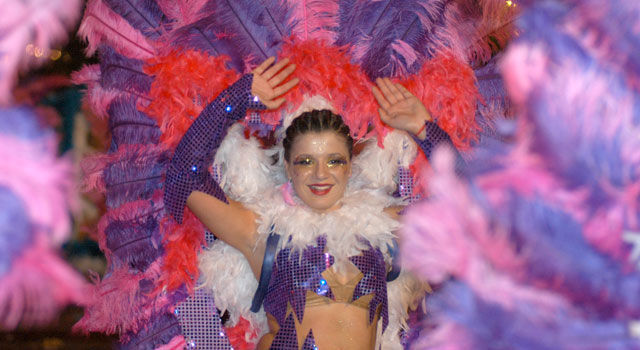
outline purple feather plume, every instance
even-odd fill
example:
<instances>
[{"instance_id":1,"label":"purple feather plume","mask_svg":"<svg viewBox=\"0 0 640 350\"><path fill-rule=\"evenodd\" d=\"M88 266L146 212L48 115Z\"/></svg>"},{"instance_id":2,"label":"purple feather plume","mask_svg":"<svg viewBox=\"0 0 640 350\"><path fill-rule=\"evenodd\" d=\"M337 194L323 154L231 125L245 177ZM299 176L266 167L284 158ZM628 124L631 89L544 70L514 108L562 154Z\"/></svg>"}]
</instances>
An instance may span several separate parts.
<instances>
[{"instance_id":1,"label":"purple feather plume","mask_svg":"<svg viewBox=\"0 0 640 350\"><path fill-rule=\"evenodd\" d=\"M163 178L168 160L168 155L166 151L160 147L152 146L140 147L140 145L132 145L128 147L119 147L117 154L117 158L104 169L104 181L106 186L107 194L106 204L110 208L116 208L127 202L143 199L147 199L151 197L155 191L161 189L163 185Z\"/></svg>"},{"instance_id":2,"label":"purple feather plume","mask_svg":"<svg viewBox=\"0 0 640 350\"><path fill-rule=\"evenodd\" d=\"M476 85L483 99L479 101L475 119L481 129L477 141L473 143L474 145L483 144L486 138L500 139L502 137L500 127L507 120L514 119L514 109L505 89L503 79L498 67L498 63L503 55L496 55L485 65L479 68L474 69L476 80Z\"/></svg>"},{"instance_id":3,"label":"purple feather plume","mask_svg":"<svg viewBox=\"0 0 640 350\"><path fill-rule=\"evenodd\" d=\"M8 188L0 184L0 203L2 203L2 209L0 212L0 278L11 269L14 260L18 258L28 246L33 237L33 231L29 217L20 198Z\"/></svg>"},{"instance_id":4,"label":"purple feather plume","mask_svg":"<svg viewBox=\"0 0 640 350\"><path fill-rule=\"evenodd\" d=\"M155 314L151 317L147 328L143 329L136 334L129 334L130 340L120 346L120 350L153 350L163 345L168 343L176 336L181 335L181 328L178 320L173 313L164 312Z\"/></svg>"},{"instance_id":5,"label":"purple feather plume","mask_svg":"<svg viewBox=\"0 0 640 350\"><path fill-rule=\"evenodd\" d=\"M231 63L234 69L243 72L250 68L245 66L247 59L252 63L257 63L271 56L277 56L278 50L283 41L291 34L291 23L287 20L290 10L278 1L267 2L219 0L210 0L200 11L208 15L194 23L178 29L172 35L172 41L176 46L187 49L198 49L215 56L224 55L231 57Z\"/></svg>"},{"instance_id":6,"label":"purple feather plume","mask_svg":"<svg viewBox=\"0 0 640 350\"><path fill-rule=\"evenodd\" d=\"M101 85L105 88L126 91L139 96L144 96L150 89L153 78L147 75L143 71L143 62L139 60L125 57L119 54L112 48L108 46L102 46L100 50Z\"/></svg>"},{"instance_id":7,"label":"purple feather plume","mask_svg":"<svg viewBox=\"0 0 640 350\"><path fill-rule=\"evenodd\" d=\"M155 0L104 0L107 5L116 13L126 20L132 27L136 29L149 38L156 39L162 34L161 27L164 15Z\"/></svg>"},{"instance_id":8,"label":"purple feather plume","mask_svg":"<svg viewBox=\"0 0 640 350\"><path fill-rule=\"evenodd\" d=\"M76 85L86 85L86 92L83 98L85 105L89 106L90 110L103 120L107 120L108 116L108 107L115 98L123 94L123 92L121 91L110 89L105 89L101 86L100 81L101 72L99 64L93 64L95 65L85 66L79 71L72 73L72 83Z\"/></svg>"},{"instance_id":9,"label":"purple feather plume","mask_svg":"<svg viewBox=\"0 0 640 350\"><path fill-rule=\"evenodd\" d=\"M340 7L339 32L336 45L353 45L354 60L361 65L369 77L373 79L383 76L402 76L416 72L425 58L429 58L442 43L435 33L437 28L442 27L445 23L445 11L449 2L444 0L429 1L419 0L404 0L400 1L392 0L369 2L354 0L341 0Z\"/></svg>"},{"instance_id":10,"label":"purple feather plume","mask_svg":"<svg viewBox=\"0 0 640 350\"><path fill-rule=\"evenodd\" d=\"M494 214L499 217L505 215L504 221L511 220L511 240L517 244L515 248L526 262L526 280L531 284L563 294L581 309L605 318L614 317L623 317L636 318L640 316L640 301L637 297L640 293L640 273L624 273L622 266L612 259L600 253L584 239L580 224L568 215L539 201L529 201L515 197L503 208Z\"/></svg>"},{"instance_id":11,"label":"purple feather plume","mask_svg":"<svg viewBox=\"0 0 640 350\"><path fill-rule=\"evenodd\" d=\"M160 245L162 239L159 232L158 221L154 216L148 216L144 214L139 217L135 217L131 220L121 221L113 221L105 228L106 242L107 249L112 253L110 260L116 268L124 265L129 266L132 270L142 271L146 270L152 262L156 260L163 252Z\"/></svg>"},{"instance_id":12,"label":"purple feather plume","mask_svg":"<svg viewBox=\"0 0 640 350\"><path fill-rule=\"evenodd\" d=\"M110 116L109 121L109 127L112 137L112 151L116 151L118 146L128 144L157 144L161 133L156 121L152 119L136 108L136 103L132 97L118 97L110 105L108 111Z\"/></svg>"},{"instance_id":13,"label":"purple feather plume","mask_svg":"<svg viewBox=\"0 0 640 350\"><path fill-rule=\"evenodd\" d=\"M157 259L163 252L161 235L158 226L164 215L161 191L157 191L150 199L128 202L117 208L109 210L101 219L98 225L98 239L101 247L107 254L110 269L128 268L142 272L147 270L151 263Z\"/></svg>"},{"instance_id":14,"label":"purple feather plume","mask_svg":"<svg viewBox=\"0 0 640 350\"><path fill-rule=\"evenodd\" d=\"M431 317L425 326L431 329L414 348L433 350L438 349L460 350L465 349L505 349L509 348L535 350L570 349L612 349L619 350L634 349L640 347L640 340L628 332L630 326L627 322L614 320L606 321L583 319L576 310L566 309L551 310L539 307L534 301L520 299L510 305L482 298L466 285L460 282L452 282L427 299Z\"/></svg>"}]
</instances>

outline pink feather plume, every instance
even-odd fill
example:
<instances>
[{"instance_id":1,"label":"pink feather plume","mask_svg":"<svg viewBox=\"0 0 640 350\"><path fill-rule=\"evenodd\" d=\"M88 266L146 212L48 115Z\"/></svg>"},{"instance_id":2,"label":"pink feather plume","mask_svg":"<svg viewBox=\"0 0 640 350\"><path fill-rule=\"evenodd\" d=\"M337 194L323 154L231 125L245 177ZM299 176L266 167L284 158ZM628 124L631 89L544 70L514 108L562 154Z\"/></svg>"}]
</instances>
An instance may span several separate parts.
<instances>
[{"instance_id":1,"label":"pink feather plume","mask_svg":"<svg viewBox=\"0 0 640 350\"><path fill-rule=\"evenodd\" d=\"M514 276L518 276L522 267L522 259L515 250L508 236L510 232L500 232L501 228L490 224L489 215L472 195L469 186L455 176L453 157L448 149L437 149L433 157L432 166L433 172L429 182L429 188L432 192L429 200L413 206L405 216L403 233L402 258L407 267L411 269L430 282L439 284L453 277L465 282L482 298L501 305L508 309L514 308L519 301L527 300L550 311L569 308L564 299L550 292L545 292L532 287L520 285Z\"/></svg>"},{"instance_id":2,"label":"pink feather plume","mask_svg":"<svg viewBox=\"0 0 640 350\"><path fill-rule=\"evenodd\" d=\"M207 2L207 0L157 0L157 4L166 16L173 21L173 27L178 28L196 22L207 14L200 11Z\"/></svg>"},{"instance_id":3,"label":"pink feather plume","mask_svg":"<svg viewBox=\"0 0 640 350\"><path fill-rule=\"evenodd\" d=\"M116 90L103 88L100 83L101 72L99 64L94 64L96 65L85 66L79 71L72 73L72 82L75 84L83 84L87 86L87 92L84 97L84 104L100 118L103 120L108 120L108 108L111 103L116 97L121 96L124 92Z\"/></svg>"},{"instance_id":4,"label":"pink feather plume","mask_svg":"<svg viewBox=\"0 0 640 350\"><path fill-rule=\"evenodd\" d=\"M38 234L48 237L54 246L58 246L66 239L70 229L69 207L76 205L72 196L73 174L70 161L65 158L60 159L55 156L57 143L52 134L41 143L35 143L9 136L0 137L0 184L7 186L17 195L25 201L26 209L31 220L37 224Z\"/></svg>"},{"instance_id":5,"label":"pink feather plume","mask_svg":"<svg viewBox=\"0 0 640 350\"><path fill-rule=\"evenodd\" d=\"M151 42L139 31L134 28L123 18L119 15L115 13L101 0L90 0L87 5L81 24L78 31L78 35L87 40L88 44L86 52L89 56L93 55L97 49L101 44L107 44L116 49L119 53L132 58L141 59L148 59L155 56L155 50Z\"/></svg>"},{"instance_id":6,"label":"pink feather plume","mask_svg":"<svg viewBox=\"0 0 640 350\"><path fill-rule=\"evenodd\" d=\"M329 0L285 0L292 9L291 21L296 24L292 28L292 33L298 40L303 41L311 39L318 39L324 41L328 44L333 44L336 39L337 33L329 28L337 28L338 24L338 16L339 6L337 1Z\"/></svg>"},{"instance_id":7,"label":"pink feather plume","mask_svg":"<svg viewBox=\"0 0 640 350\"><path fill-rule=\"evenodd\" d=\"M439 35L447 39L446 42L450 43L449 48L460 58L474 65L481 65L489 61L492 55L504 48L509 40L515 35L515 21L519 13L519 7L507 5L504 0L485 0L479 1L461 0L454 6L449 6L445 14L447 25L439 29Z\"/></svg>"},{"instance_id":8,"label":"pink feather plume","mask_svg":"<svg viewBox=\"0 0 640 350\"><path fill-rule=\"evenodd\" d=\"M11 270L0 278L0 307L3 311L0 315L0 329L14 329L19 323L24 326L41 325L52 320L64 305L71 303L82 305L86 302L85 292L86 284L83 278L79 275L52 251L46 238L40 237L17 259L12 262Z\"/></svg>"},{"instance_id":9,"label":"pink feather plume","mask_svg":"<svg viewBox=\"0 0 640 350\"><path fill-rule=\"evenodd\" d=\"M414 205L405 217L405 227L402 242L411 242L407 245L402 245L403 253L402 258L409 268L415 269L431 283L441 283L451 276L468 276L480 260L487 259L493 266L510 271L517 271L521 263L519 257L513 253L506 235L493 232L495 228L490 226L482 207L473 199L467 185L458 180L453 170L451 154L437 151L433 158L432 166L435 172L429 175L429 187L432 191L430 200Z\"/></svg>"},{"instance_id":10,"label":"pink feather plume","mask_svg":"<svg viewBox=\"0 0 640 350\"><path fill-rule=\"evenodd\" d=\"M130 331L137 332L150 318L153 312L169 306L169 302L166 296L155 297L149 296L140 290L140 281L145 279L151 281L155 285L161 273L160 262L156 261L143 273L131 274L126 267L115 270L101 280L97 276L93 277L95 285L91 287L88 296L88 304L83 318L73 327L73 331L92 332L103 332L107 334L119 334L125 342L125 333Z\"/></svg>"},{"instance_id":11,"label":"pink feather plume","mask_svg":"<svg viewBox=\"0 0 640 350\"><path fill-rule=\"evenodd\" d=\"M2 21L0 21L0 78L0 105L5 105L11 102L11 91L17 79L18 72L27 68L49 62L50 51L54 46L62 43L68 37L67 30L74 25L79 15L80 5L80 0L4 0L2 4Z\"/></svg>"}]
</instances>

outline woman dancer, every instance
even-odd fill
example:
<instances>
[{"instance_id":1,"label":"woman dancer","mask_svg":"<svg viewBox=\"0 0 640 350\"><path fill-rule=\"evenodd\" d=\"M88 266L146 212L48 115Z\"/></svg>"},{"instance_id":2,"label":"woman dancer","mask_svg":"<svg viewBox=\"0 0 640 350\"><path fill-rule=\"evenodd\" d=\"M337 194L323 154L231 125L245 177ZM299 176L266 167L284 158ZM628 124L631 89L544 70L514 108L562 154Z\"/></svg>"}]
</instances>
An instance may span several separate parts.
<instances>
[{"instance_id":1,"label":"woman dancer","mask_svg":"<svg viewBox=\"0 0 640 350\"><path fill-rule=\"evenodd\" d=\"M270 331L261 338L257 348L331 348L372 349L389 324L389 304L386 284L399 275L393 264L395 231L398 227L399 200L390 195L369 189L357 188L351 184L353 140L341 117L325 109L306 112L295 118L287 129L284 141L284 173L289 181L277 189L268 190L258 202L239 202L228 198L209 172L208 168L229 127L249 110L276 109L285 102L283 95L297 84L297 78L287 80L295 69L286 58L275 64L271 57L218 96L201 114L186 133L177 148L168 171L165 190L165 206L180 223L185 203L212 233L243 256L259 285L253 301L252 312L265 308ZM419 100L403 87L386 79L378 79L373 92L380 105L380 118L388 125L412 134L428 156L433 146L441 141L451 144L448 136L433 123L426 109ZM214 254L211 259L222 259Z\"/></svg>"}]
</instances>

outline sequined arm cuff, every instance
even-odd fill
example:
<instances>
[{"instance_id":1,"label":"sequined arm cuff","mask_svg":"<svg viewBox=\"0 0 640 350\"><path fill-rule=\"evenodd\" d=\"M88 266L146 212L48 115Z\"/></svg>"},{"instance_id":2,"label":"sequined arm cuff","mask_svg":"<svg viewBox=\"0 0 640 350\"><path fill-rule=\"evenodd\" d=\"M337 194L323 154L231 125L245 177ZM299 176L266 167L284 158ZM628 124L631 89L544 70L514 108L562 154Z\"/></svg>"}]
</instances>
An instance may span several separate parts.
<instances>
[{"instance_id":1,"label":"sequined arm cuff","mask_svg":"<svg viewBox=\"0 0 640 350\"><path fill-rule=\"evenodd\" d=\"M221 93L216 99L203 110L184 135L177 147L167 171L165 183L164 202L166 210L174 217L177 222L182 223L184 208L188 197L192 191L197 190L207 193L225 202L228 202L223 191L210 174L208 168L214 157L217 149L226 135L229 127L238 120L244 117L248 109L259 110L267 109L258 99L251 94L253 74L247 74Z\"/></svg>"},{"instance_id":2,"label":"sequined arm cuff","mask_svg":"<svg viewBox=\"0 0 640 350\"><path fill-rule=\"evenodd\" d=\"M439 127L435 122L425 121L425 127L424 129L426 133L424 140L420 140L417 136L413 135L412 136L414 140L424 153L428 160L431 160L432 151L439 146L448 146L455 152L455 165L456 173L460 174L465 165L464 159L462 158L453 144L448 134Z\"/></svg>"}]
</instances>

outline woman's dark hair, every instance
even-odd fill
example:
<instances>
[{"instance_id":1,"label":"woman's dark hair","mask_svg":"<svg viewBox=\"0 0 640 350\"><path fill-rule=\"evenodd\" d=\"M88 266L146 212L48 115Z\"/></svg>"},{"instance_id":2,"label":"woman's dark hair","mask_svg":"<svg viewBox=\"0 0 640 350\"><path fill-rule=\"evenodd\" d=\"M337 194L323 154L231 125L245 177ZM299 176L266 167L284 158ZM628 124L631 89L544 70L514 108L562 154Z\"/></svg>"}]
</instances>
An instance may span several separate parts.
<instances>
[{"instance_id":1,"label":"woman's dark hair","mask_svg":"<svg viewBox=\"0 0 640 350\"><path fill-rule=\"evenodd\" d=\"M340 115L335 114L329 110L314 110L303 113L292 121L291 125L286 130L286 135L283 141L284 153L285 160L289 162L291 147L294 142L296 137L311 132L317 132L332 131L344 137L349 153L351 159L354 142L350 134L349 127L345 124Z\"/></svg>"}]
</instances>

